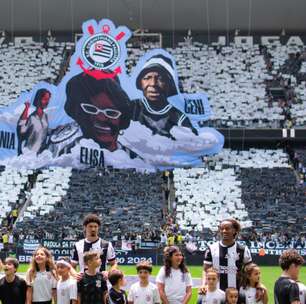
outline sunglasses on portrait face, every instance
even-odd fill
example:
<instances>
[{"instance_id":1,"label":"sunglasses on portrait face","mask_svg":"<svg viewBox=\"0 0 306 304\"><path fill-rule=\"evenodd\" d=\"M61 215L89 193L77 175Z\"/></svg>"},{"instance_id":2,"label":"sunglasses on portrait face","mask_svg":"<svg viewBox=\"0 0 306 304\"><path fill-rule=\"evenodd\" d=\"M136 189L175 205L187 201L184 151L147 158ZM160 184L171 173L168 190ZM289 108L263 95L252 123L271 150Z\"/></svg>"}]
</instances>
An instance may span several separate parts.
<instances>
[{"instance_id":1,"label":"sunglasses on portrait face","mask_svg":"<svg viewBox=\"0 0 306 304\"><path fill-rule=\"evenodd\" d=\"M100 113L102 113L107 117L111 119L118 119L122 114L120 111L112 109L101 109L91 104L85 103L81 103L80 105L83 111L88 114L97 115Z\"/></svg>"}]
</instances>

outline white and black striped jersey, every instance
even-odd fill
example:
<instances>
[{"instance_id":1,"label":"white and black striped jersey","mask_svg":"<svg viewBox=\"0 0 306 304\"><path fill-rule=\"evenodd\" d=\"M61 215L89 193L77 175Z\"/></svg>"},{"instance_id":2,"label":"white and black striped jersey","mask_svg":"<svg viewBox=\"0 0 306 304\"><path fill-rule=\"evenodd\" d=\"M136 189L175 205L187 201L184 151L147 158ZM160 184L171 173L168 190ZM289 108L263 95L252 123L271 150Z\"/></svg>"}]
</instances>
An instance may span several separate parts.
<instances>
[{"instance_id":1,"label":"white and black striped jersey","mask_svg":"<svg viewBox=\"0 0 306 304\"><path fill-rule=\"evenodd\" d=\"M230 246L226 246L220 242L215 242L205 251L204 264L206 265L210 265L215 268L218 272L220 276L219 283L219 288L225 291L229 287L233 287L239 289L238 279L238 275L241 271L244 265L252 262L251 254L247 246L240 245L236 242Z\"/></svg>"}]
</instances>

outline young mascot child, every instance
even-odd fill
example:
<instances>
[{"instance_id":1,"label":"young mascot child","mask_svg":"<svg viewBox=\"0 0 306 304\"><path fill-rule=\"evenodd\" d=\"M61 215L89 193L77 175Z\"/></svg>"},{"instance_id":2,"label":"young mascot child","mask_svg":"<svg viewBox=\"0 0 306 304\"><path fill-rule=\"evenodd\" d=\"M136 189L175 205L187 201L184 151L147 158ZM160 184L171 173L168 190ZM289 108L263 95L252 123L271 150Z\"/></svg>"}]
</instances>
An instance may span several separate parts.
<instances>
[{"instance_id":1,"label":"young mascot child","mask_svg":"<svg viewBox=\"0 0 306 304\"><path fill-rule=\"evenodd\" d=\"M53 258L50 252L47 248L43 247L39 247L34 253L31 262L30 267L27 273L26 277L27 285L28 285L27 292L27 304L36 303L42 302L46 304L51 304L52 300L56 300L56 293L57 277L54 263Z\"/></svg>"},{"instance_id":2,"label":"young mascot child","mask_svg":"<svg viewBox=\"0 0 306 304\"><path fill-rule=\"evenodd\" d=\"M252 263L245 266L243 274L242 287L240 287L240 295L246 300L244 300L246 304L251 304L255 303L260 304L268 304L268 296L266 288L260 282L260 270L259 266L253 263ZM261 289L261 298L256 300L256 296L258 289Z\"/></svg>"},{"instance_id":3,"label":"young mascot child","mask_svg":"<svg viewBox=\"0 0 306 304\"><path fill-rule=\"evenodd\" d=\"M190 273L187 268L184 262L184 257L180 250L177 246L169 246L164 249L164 266L162 266L156 278L156 280L160 296L163 303L176 304L186 304L190 301L192 293L192 281Z\"/></svg>"},{"instance_id":4,"label":"young mascot child","mask_svg":"<svg viewBox=\"0 0 306 304\"><path fill-rule=\"evenodd\" d=\"M27 288L25 280L16 275L17 270L19 265L19 263L17 259L13 257L9 257L5 261L3 267L5 275L0 281L0 299L2 304L24 304L26 300L26 292Z\"/></svg>"},{"instance_id":5,"label":"young mascot child","mask_svg":"<svg viewBox=\"0 0 306 304\"><path fill-rule=\"evenodd\" d=\"M102 273L96 271L96 269L100 267L101 261L99 253L95 251L91 251L84 253L84 264L86 265L87 269L84 274L82 278L78 283L78 299L80 304L94 304L98 303L105 304L106 302L107 288L107 284L104 278Z\"/></svg>"},{"instance_id":6,"label":"young mascot child","mask_svg":"<svg viewBox=\"0 0 306 304\"><path fill-rule=\"evenodd\" d=\"M69 259L65 258L61 258L56 262L56 266L57 274L59 278L59 280L57 284L57 304L77 304L77 283L75 279L74 279L70 276L71 264L69 263Z\"/></svg>"},{"instance_id":7,"label":"young mascot child","mask_svg":"<svg viewBox=\"0 0 306 304\"><path fill-rule=\"evenodd\" d=\"M217 270L213 268L209 268L206 272L206 277L207 289L206 293L199 296L198 300L198 304L223 304L225 301L225 292L220 289L218 289L218 281L219 279Z\"/></svg>"},{"instance_id":8,"label":"young mascot child","mask_svg":"<svg viewBox=\"0 0 306 304\"><path fill-rule=\"evenodd\" d=\"M227 304L237 304L239 299L239 294L237 289L232 287L230 287L226 289L225 294L226 301L224 302Z\"/></svg>"},{"instance_id":9,"label":"young mascot child","mask_svg":"<svg viewBox=\"0 0 306 304\"><path fill-rule=\"evenodd\" d=\"M150 282L149 283L149 278L152 271L152 265L148 262L144 261L137 264L136 269L138 274L139 282L134 283L131 287L129 291L128 298L128 304L142 304L144 303L149 304L160 304L160 298L158 290L156 285Z\"/></svg>"},{"instance_id":10,"label":"young mascot child","mask_svg":"<svg viewBox=\"0 0 306 304\"><path fill-rule=\"evenodd\" d=\"M125 281L123 272L118 269L114 269L109 272L109 274L108 279L112 286L113 287L109 290L108 303L111 304L127 304L128 302L127 297L125 291L121 288L125 285Z\"/></svg>"}]
</instances>

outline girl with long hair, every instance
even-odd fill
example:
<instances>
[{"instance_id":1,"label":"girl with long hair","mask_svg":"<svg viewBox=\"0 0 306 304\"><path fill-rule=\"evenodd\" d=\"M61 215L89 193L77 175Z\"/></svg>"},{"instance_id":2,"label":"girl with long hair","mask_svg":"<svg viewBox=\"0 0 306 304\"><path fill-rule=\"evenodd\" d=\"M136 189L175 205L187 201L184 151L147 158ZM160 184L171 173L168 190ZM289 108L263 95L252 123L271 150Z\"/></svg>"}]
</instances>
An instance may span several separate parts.
<instances>
[{"instance_id":1,"label":"girl with long hair","mask_svg":"<svg viewBox=\"0 0 306 304\"><path fill-rule=\"evenodd\" d=\"M162 266L157 276L156 281L162 302L164 304L185 304L189 303L192 293L192 279L190 274L186 266L184 261L184 257L180 250L177 246L169 246L164 249L164 266Z\"/></svg>"},{"instance_id":2,"label":"girl with long hair","mask_svg":"<svg viewBox=\"0 0 306 304\"><path fill-rule=\"evenodd\" d=\"M56 299L56 293L57 277L55 269L55 266L52 255L48 249L43 247L39 247L34 253L28 270L26 276L26 281L28 286L27 293L27 297L26 304L52 304L52 299Z\"/></svg>"},{"instance_id":3,"label":"girl with long hair","mask_svg":"<svg viewBox=\"0 0 306 304\"><path fill-rule=\"evenodd\" d=\"M254 263L252 263L245 266L242 277L242 285L240 288L240 295L244 297L245 297L245 303L248 304L268 304L268 297L267 290L264 285L261 284L260 279L260 269L258 265Z\"/></svg>"}]
</instances>

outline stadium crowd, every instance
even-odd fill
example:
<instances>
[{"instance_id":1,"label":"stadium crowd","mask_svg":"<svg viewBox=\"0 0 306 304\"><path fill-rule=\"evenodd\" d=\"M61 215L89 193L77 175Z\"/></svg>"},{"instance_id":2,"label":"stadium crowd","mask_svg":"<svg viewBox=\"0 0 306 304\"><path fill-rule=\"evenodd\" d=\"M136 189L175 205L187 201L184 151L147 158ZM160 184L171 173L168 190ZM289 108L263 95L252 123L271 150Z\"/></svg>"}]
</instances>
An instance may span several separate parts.
<instances>
[{"instance_id":1,"label":"stadium crowd","mask_svg":"<svg viewBox=\"0 0 306 304\"><path fill-rule=\"evenodd\" d=\"M98 216L94 214L90 214L85 217L83 224L85 238L79 240L75 245L71 260L67 257L60 257L55 262L51 253L47 248L39 246L34 252L27 272L25 280L16 274L19 264L17 259L13 257L7 257L1 266L5 275L0 280L0 299L3 304L17 304L46 303L50 304L54 301L59 304L79 303L84 304L108 303L131 304L157 303L184 304L190 303L193 283L191 274L186 264L180 247L172 245L164 247L164 264L160 269L155 279L156 284L150 283L150 276L152 272L152 265L147 261L139 262L136 266L138 281L130 287L127 295L125 275L116 262L116 256L112 243L104 240L99 237L101 222ZM214 304L259 303L268 304L268 293L260 278L260 267L252 262L252 256L247 246L243 246L236 242L241 229L240 223L233 219L227 219L220 222L219 231L220 239L208 247L204 255L204 262L202 284L199 290L197 303L209 303ZM275 283L274 290L275 303L292 304L305 303L306 289L302 283L298 282L300 269L304 263L303 257L294 249L288 249L280 256L279 263L282 270L282 274ZM74 268L78 263L80 267L80 273ZM111 266L107 271L107 264Z\"/></svg>"}]
</instances>

